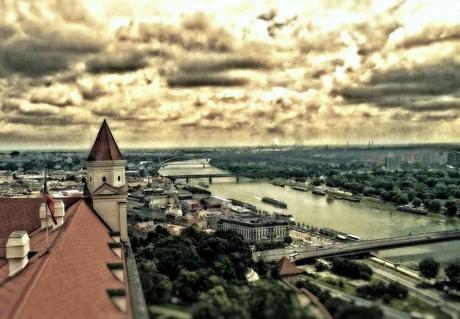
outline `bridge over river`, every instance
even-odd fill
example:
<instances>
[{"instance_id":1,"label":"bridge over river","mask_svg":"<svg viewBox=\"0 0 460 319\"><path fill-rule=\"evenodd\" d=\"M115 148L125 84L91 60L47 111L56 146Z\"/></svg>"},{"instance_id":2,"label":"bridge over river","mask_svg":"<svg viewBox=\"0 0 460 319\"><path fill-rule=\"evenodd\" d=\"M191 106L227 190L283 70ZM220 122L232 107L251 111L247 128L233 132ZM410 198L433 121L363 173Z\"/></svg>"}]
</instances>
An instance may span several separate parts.
<instances>
[{"instance_id":1,"label":"bridge over river","mask_svg":"<svg viewBox=\"0 0 460 319\"><path fill-rule=\"evenodd\" d=\"M295 258L296 262L315 258L341 256L355 254L365 253L376 250L381 250L398 247L417 245L443 241L460 240L460 230L456 229L455 230L443 231L420 234L406 235L387 238L368 240L362 240L351 243L334 244L326 246L300 248L278 249L252 253L254 261L262 258L266 261L276 261L284 256L288 256L294 253L299 253Z\"/></svg>"},{"instance_id":2,"label":"bridge over river","mask_svg":"<svg viewBox=\"0 0 460 319\"><path fill-rule=\"evenodd\" d=\"M190 179L200 179L207 178L210 184L211 183L212 183L213 178L232 177L236 177L236 182L238 182L240 177L232 174L226 173L210 173L208 174L186 174L164 175L160 174L160 176L166 177L173 180L178 179L185 179L187 183L188 183Z\"/></svg>"}]
</instances>

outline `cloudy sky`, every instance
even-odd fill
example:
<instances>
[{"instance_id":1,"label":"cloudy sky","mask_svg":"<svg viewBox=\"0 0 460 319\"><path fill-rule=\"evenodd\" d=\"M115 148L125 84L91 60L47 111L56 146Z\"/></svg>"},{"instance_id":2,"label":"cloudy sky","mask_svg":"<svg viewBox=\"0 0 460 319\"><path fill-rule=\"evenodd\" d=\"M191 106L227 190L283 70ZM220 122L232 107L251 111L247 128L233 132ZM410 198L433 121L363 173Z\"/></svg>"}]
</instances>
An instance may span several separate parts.
<instances>
[{"instance_id":1,"label":"cloudy sky","mask_svg":"<svg viewBox=\"0 0 460 319\"><path fill-rule=\"evenodd\" d=\"M280 0L262 1L160 0L112 1L52 0L32 1L0 0L0 148L59 147L88 148L102 120L106 118L122 147L142 147L281 144L286 143L322 144L366 143L371 139L375 143L460 142L460 0L383 1L379 0Z\"/></svg>"}]
</instances>

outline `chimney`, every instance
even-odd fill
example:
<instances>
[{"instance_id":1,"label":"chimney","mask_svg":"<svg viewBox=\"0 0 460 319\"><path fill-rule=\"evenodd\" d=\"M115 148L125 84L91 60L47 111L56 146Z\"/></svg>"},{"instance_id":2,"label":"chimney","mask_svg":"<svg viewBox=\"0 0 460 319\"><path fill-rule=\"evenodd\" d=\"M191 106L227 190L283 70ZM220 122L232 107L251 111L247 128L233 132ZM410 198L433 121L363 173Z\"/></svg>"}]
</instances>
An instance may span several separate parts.
<instances>
[{"instance_id":1,"label":"chimney","mask_svg":"<svg viewBox=\"0 0 460 319\"><path fill-rule=\"evenodd\" d=\"M15 231L10 234L6 246L6 257L8 261L9 267L9 277L12 277L25 268L28 262L28 254L30 249L29 244L29 237L26 231Z\"/></svg>"},{"instance_id":2,"label":"chimney","mask_svg":"<svg viewBox=\"0 0 460 319\"><path fill-rule=\"evenodd\" d=\"M65 209L64 204L62 200L56 200L54 204L55 210L55 218L57 222L57 226L56 223L55 225L51 217L51 214L48 210L48 218L47 215L47 211L46 204L41 204L39 214L40 215L41 229L45 229L48 224L48 227L52 227L54 229L62 225L64 222Z\"/></svg>"},{"instance_id":3,"label":"chimney","mask_svg":"<svg viewBox=\"0 0 460 319\"><path fill-rule=\"evenodd\" d=\"M62 225L63 225L64 221L65 209L64 202L61 200L56 200L54 205L55 207L55 217L57 224L55 224L52 222L53 229L54 229Z\"/></svg>"}]
</instances>

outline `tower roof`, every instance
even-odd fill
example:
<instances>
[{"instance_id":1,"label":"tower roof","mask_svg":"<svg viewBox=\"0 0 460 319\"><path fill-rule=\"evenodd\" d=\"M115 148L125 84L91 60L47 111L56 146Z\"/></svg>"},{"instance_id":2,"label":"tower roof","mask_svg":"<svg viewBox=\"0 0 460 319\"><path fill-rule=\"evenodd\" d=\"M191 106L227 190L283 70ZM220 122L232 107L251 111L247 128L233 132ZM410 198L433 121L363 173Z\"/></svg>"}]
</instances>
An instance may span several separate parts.
<instances>
[{"instance_id":1,"label":"tower roof","mask_svg":"<svg viewBox=\"0 0 460 319\"><path fill-rule=\"evenodd\" d=\"M111 132L106 120L104 119L87 160L88 161L100 161L119 160L123 160L123 158L115 140Z\"/></svg>"}]
</instances>

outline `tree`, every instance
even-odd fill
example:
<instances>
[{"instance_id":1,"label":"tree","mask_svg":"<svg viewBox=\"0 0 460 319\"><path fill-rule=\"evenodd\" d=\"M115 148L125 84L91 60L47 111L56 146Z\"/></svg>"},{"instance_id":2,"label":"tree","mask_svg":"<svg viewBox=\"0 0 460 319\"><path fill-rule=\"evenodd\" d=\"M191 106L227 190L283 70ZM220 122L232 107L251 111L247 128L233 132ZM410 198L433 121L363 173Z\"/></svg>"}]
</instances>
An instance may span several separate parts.
<instances>
[{"instance_id":1,"label":"tree","mask_svg":"<svg viewBox=\"0 0 460 319\"><path fill-rule=\"evenodd\" d=\"M429 209L434 212L439 212L442 206L440 201L436 199L432 200L431 199L428 203Z\"/></svg>"},{"instance_id":2,"label":"tree","mask_svg":"<svg viewBox=\"0 0 460 319\"><path fill-rule=\"evenodd\" d=\"M453 198L451 197L450 199L445 202L445 206L447 214L447 215L451 216L455 216L457 213L458 205L457 201Z\"/></svg>"},{"instance_id":3,"label":"tree","mask_svg":"<svg viewBox=\"0 0 460 319\"><path fill-rule=\"evenodd\" d=\"M346 259L341 257L337 257L332 260L332 270L334 273L352 278L362 279L369 280L373 273L372 269L368 266L355 261Z\"/></svg>"},{"instance_id":4,"label":"tree","mask_svg":"<svg viewBox=\"0 0 460 319\"><path fill-rule=\"evenodd\" d=\"M450 286L455 289L460 290L460 259L458 259L453 262L449 263L445 270L446 276L448 277L449 281L449 286Z\"/></svg>"},{"instance_id":5,"label":"tree","mask_svg":"<svg viewBox=\"0 0 460 319\"><path fill-rule=\"evenodd\" d=\"M284 243L288 245L289 245L291 244L293 240L292 237L288 236L287 235L284 239Z\"/></svg>"},{"instance_id":6,"label":"tree","mask_svg":"<svg viewBox=\"0 0 460 319\"><path fill-rule=\"evenodd\" d=\"M198 274L193 271L189 271L185 269L181 269L178 276L174 282L174 289L175 295L177 295L182 301L187 302L193 302L198 300L199 286L200 279Z\"/></svg>"},{"instance_id":7,"label":"tree","mask_svg":"<svg viewBox=\"0 0 460 319\"><path fill-rule=\"evenodd\" d=\"M408 291L406 287L397 282L391 282L388 287L387 289L387 293L392 297L398 299L404 299L407 297L408 293Z\"/></svg>"},{"instance_id":8,"label":"tree","mask_svg":"<svg viewBox=\"0 0 460 319\"><path fill-rule=\"evenodd\" d=\"M416 197L416 198L413 199L412 204L415 207L420 207L422 205L422 201L421 199Z\"/></svg>"},{"instance_id":9,"label":"tree","mask_svg":"<svg viewBox=\"0 0 460 319\"><path fill-rule=\"evenodd\" d=\"M148 304L159 304L168 302L171 298L172 284L168 277L164 275L157 272L152 271L148 272L140 271L140 277L144 292L145 297Z\"/></svg>"},{"instance_id":10,"label":"tree","mask_svg":"<svg viewBox=\"0 0 460 319\"><path fill-rule=\"evenodd\" d=\"M6 166L5 167L6 170L11 171L16 171L18 168L17 164L13 162L7 162Z\"/></svg>"},{"instance_id":11,"label":"tree","mask_svg":"<svg viewBox=\"0 0 460 319\"><path fill-rule=\"evenodd\" d=\"M445 199L448 197L448 191L446 185L442 183L437 183L435 187L435 196L436 198Z\"/></svg>"},{"instance_id":12,"label":"tree","mask_svg":"<svg viewBox=\"0 0 460 319\"><path fill-rule=\"evenodd\" d=\"M222 286L216 286L200 297L200 301L193 306L192 311L194 319L209 319L213 318L230 319L244 319L249 317L247 311L243 305L229 298L225 290Z\"/></svg>"},{"instance_id":13,"label":"tree","mask_svg":"<svg viewBox=\"0 0 460 319\"><path fill-rule=\"evenodd\" d=\"M10 153L11 157L16 157L20 155L19 151L13 151Z\"/></svg>"},{"instance_id":14,"label":"tree","mask_svg":"<svg viewBox=\"0 0 460 319\"><path fill-rule=\"evenodd\" d=\"M439 272L440 264L431 257L430 257L423 259L419 264L419 270L422 275L427 278L435 278Z\"/></svg>"},{"instance_id":15,"label":"tree","mask_svg":"<svg viewBox=\"0 0 460 319\"><path fill-rule=\"evenodd\" d=\"M272 319L285 318L285 319L310 318L309 314L305 312L305 309L300 306L294 293L286 289L273 280L259 280L251 287L248 298L249 310L250 318L257 319Z\"/></svg>"}]
</instances>

